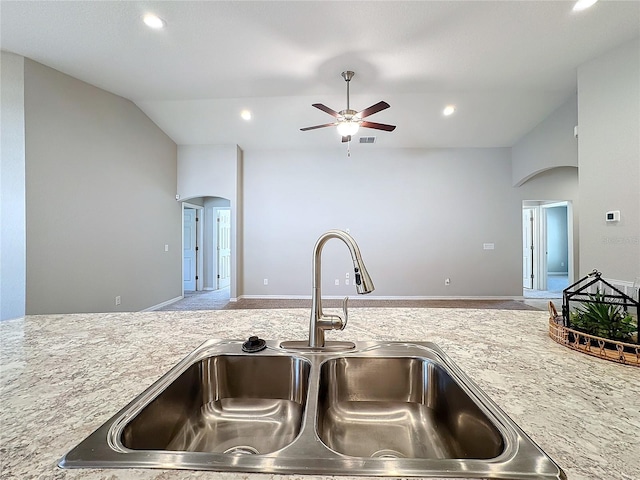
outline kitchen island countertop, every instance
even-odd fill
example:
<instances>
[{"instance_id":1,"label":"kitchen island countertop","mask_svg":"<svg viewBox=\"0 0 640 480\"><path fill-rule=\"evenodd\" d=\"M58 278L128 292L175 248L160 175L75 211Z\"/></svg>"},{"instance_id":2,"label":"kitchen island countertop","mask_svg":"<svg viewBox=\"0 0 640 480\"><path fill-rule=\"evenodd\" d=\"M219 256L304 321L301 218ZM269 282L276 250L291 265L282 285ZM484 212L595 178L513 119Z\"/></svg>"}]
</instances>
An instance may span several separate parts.
<instances>
[{"instance_id":1,"label":"kitchen island countertop","mask_svg":"<svg viewBox=\"0 0 640 480\"><path fill-rule=\"evenodd\" d=\"M60 458L205 340L213 338L242 339L252 335L274 340L304 339L307 335L309 311L304 309L243 310L41 315L0 322L0 475L1 479L164 480L188 479L251 480L313 478L301 476L144 469L92 469L62 470L56 466ZM575 352L553 342L547 335L547 313L542 311L412 308L352 308L346 331L327 333L327 340L426 341L435 342L565 471L569 479L637 480L640 469L640 368L615 364Z\"/></svg>"}]
</instances>

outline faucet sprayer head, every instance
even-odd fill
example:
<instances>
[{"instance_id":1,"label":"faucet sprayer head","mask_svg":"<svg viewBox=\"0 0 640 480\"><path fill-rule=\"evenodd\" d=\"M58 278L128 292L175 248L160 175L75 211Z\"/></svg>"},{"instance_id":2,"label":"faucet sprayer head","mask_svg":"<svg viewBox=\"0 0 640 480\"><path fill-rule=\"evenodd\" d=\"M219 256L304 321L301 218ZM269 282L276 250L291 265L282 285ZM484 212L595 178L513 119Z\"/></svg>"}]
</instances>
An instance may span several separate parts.
<instances>
[{"instance_id":1,"label":"faucet sprayer head","mask_svg":"<svg viewBox=\"0 0 640 480\"><path fill-rule=\"evenodd\" d=\"M355 272L355 281L356 289L358 294L367 294L372 292L375 288L373 282L366 269L362 263L360 263L360 266L355 266L354 270Z\"/></svg>"}]
</instances>

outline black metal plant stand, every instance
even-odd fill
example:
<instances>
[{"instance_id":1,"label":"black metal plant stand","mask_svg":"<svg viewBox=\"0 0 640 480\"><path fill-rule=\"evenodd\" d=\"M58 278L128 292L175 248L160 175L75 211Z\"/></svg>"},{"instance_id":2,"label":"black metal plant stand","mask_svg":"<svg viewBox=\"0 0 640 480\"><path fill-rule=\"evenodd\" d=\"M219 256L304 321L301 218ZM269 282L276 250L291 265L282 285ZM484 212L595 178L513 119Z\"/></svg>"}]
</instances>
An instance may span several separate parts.
<instances>
[{"instance_id":1,"label":"black metal plant stand","mask_svg":"<svg viewBox=\"0 0 640 480\"><path fill-rule=\"evenodd\" d=\"M592 272L568 287L563 292L563 297L562 314L565 327L572 328L570 313L576 310L576 307L590 303L613 305L621 308L624 315L631 314L635 320L636 334L635 343L639 344L638 326L640 315L640 302L635 300L607 281L601 278L602 273L594 269Z\"/></svg>"}]
</instances>

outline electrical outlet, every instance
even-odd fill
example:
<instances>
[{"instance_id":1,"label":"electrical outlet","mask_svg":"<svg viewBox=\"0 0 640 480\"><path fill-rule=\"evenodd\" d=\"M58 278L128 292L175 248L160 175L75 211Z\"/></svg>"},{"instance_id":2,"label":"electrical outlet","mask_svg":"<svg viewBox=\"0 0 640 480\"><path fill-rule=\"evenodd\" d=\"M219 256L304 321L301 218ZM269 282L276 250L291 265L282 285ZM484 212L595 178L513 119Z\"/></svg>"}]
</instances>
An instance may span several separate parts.
<instances>
[{"instance_id":1,"label":"electrical outlet","mask_svg":"<svg viewBox=\"0 0 640 480\"><path fill-rule=\"evenodd\" d=\"M335 279L335 285L339 285L339 279Z\"/></svg>"},{"instance_id":2,"label":"electrical outlet","mask_svg":"<svg viewBox=\"0 0 640 480\"><path fill-rule=\"evenodd\" d=\"M268 280L266 277L263 281L263 285L268 285Z\"/></svg>"},{"instance_id":3,"label":"electrical outlet","mask_svg":"<svg viewBox=\"0 0 640 480\"><path fill-rule=\"evenodd\" d=\"M121 296L116 296L115 299L115 304L116 306L121 305Z\"/></svg>"},{"instance_id":4,"label":"electrical outlet","mask_svg":"<svg viewBox=\"0 0 640 480\"><path fill-rule=\"evenodd\" d=\"M446 278L445 281L445 285L448 286L449 286L451 282L450 279L451 278Z\"/></svg>"},{"instance_id":5,"label":"electrical outlet","mask_svg":"<svg viewBox=\"0 0 640 480\"><path fill-rule=\"evenodd\" d=\"M350 278L350 272L346 272L345 278L348 279Z\"/></svg>"},{"instance_id":6,"label":"electrical outlet","mask_svg":"<svg viewBox=\"0 0 640 480\"><path fill-rule=\"evenodd\" d=\"M345 279L345 285L347 285L348 286L350 282L349 283L349 279Z\"/></svg>"},{"instance_id":7,"label":"electrical outlet","mask_svg":"<svg viewBox=\"0 0 640 480\"><path fill-rule=\"evenodd\" d=\"M169 251L169 246L170 245L166 244L164 246L164 251L167 252Z\"/></svg>"}]
</instances>

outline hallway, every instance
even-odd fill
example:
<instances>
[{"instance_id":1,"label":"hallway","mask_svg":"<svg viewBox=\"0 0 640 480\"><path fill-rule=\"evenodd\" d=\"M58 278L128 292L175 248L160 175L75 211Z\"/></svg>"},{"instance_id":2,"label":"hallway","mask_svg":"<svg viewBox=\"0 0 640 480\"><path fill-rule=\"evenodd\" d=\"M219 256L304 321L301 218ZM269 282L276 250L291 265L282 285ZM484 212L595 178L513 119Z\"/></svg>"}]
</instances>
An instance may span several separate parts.
<instances>
[{"instance_id":1,"label":"hallway","mask_svg":"<svg viewBox=\"0 0 640 480\"><path fill-rule=\"evenodd\" d=\"M546 299L557 299L562 298L563 290L569 286L568 276L564 275L551 275L547 277L547 290L538 290L523 288L523 296L527 299L531 298Z\"/></svg>"},{"instance_id":2,"label":"hallway","mask_svg":"<svg viewBox=\"0 0 640 480\"><path fill-rule=\"evenodd\" d=\"M184 298L160 309L160 311L183 311L206 310L224 310L226 306L230 303L230 287L217 290L187 291L184 292Z\"/></svg>"}]
</instances>

